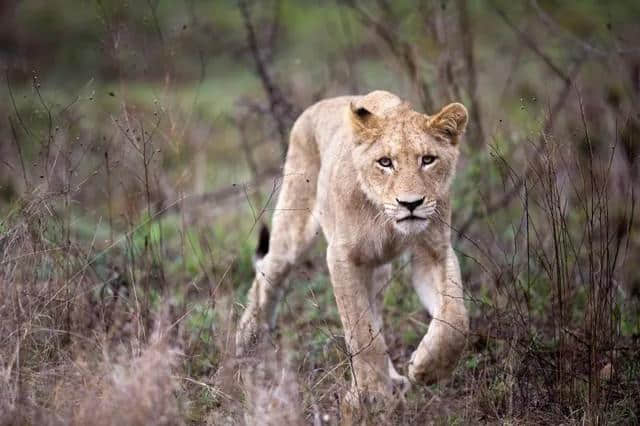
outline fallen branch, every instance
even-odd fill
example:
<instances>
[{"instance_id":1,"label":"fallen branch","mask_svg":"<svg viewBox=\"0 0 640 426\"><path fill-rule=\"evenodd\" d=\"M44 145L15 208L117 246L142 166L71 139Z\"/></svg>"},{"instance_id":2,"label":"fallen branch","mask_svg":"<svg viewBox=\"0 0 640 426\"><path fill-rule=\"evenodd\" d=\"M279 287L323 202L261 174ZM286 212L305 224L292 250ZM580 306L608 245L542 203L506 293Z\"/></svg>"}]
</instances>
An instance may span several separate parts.
<instances>
[{"instance_id":1,"label":"fallen branch","mask_svg":"<svg viewBox=\"0 0 640 426\"><path fill-rule=\"evenodd\" d=\"M156 214L155 219L168 213L178 212L184 209L193 208L206 203L215 203L216 205L228 202L238 196L246 197L250 193L257 191L260 186L268 181L278 177L282 172L280 169L270 168L257 175L252 181L254 187L251 191L247 191L245 185L241 183L235 183L229 186L223 187L211 192L183 197L186 202L176 202Z\"/></svg>"}]
</instances>

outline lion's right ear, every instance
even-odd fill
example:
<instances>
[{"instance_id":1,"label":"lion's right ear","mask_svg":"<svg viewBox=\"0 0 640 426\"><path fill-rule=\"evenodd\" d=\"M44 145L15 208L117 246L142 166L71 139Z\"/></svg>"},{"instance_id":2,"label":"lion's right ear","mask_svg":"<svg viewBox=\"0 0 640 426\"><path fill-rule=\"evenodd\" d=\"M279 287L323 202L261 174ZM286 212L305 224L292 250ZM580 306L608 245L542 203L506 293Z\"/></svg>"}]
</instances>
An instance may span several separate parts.
<instances>
[{"instance_id":1,"label":"lion's right ear","mask_svg":"<svg viewBox=\"0 0 640 426\"><path fill-rule=\"evenodd\" d=\"M354 133L356 143L360 143L366 141L372 141L379 135L380 129L380 119L366 107L357 105L353 101L349 105L349 120Z\"/></svg>"}]
</instances>

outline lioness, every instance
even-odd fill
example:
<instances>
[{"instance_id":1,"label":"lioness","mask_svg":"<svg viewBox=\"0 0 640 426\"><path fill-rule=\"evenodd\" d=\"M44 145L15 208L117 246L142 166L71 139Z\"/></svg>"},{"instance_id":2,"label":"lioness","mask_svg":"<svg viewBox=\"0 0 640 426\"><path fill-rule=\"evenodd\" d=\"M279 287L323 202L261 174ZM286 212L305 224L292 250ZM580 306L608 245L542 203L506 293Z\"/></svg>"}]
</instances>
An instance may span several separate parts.
<instances>
[{"instance_id":1,"label":"lioness","mask_svg":"<svg viewBox=\"0 0 640 426\"><path fill-rule=\"evenodd\" d=\"M411 357L408 367L408 377L411 382L431 383L448 376L465 344L468 323L458 262L450 243L450 185L456 169L460 140L468 120L467 108L458 103L452 103L433 116L417 112L395 95L385 91L375 91L363 96L346 96L320 101L303 112L292 128L282 185L273 218L273 228L266 256L257 264L257 272L248 296L248 302L237 331L236 342L238 355L248 355L262 329L274 326L276 305L287 274L310 246L321 228L328 242L327 260L334 293L344 329L345 341L352 358L353 385L349 395L374 394L391 395L398 386L405 389L410 382L396 371L389 357L381 328L382 295L390 279L392 259L406 251L412 253L412 283L422 303L433 318L426 334Z\"/></svg>"}]
</instances>

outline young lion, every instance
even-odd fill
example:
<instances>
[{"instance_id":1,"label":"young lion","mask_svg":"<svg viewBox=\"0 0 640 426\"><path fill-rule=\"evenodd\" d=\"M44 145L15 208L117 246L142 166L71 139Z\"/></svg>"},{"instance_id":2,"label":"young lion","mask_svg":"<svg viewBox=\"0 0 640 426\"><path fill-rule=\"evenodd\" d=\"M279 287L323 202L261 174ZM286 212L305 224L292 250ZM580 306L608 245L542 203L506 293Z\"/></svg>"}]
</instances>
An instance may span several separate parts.
<instances>
[{"instance_id":1,"label":"young lion","mask_svg":"<svg viewBox=\"0 0 640 426\"><path fill-rule=\"evenodd\" d=\"M352 358L354 375L351 396L362 393L390 395L396 386L407 387L410 381L397 373L389 357L382 331L382 294L390 279L392 259L406 251L412 253L412 283L422 303L433 318L426 334L411 357L407 375L411 382L431 383L448 376L465 344L468 324L458 263L450 242L450 187L459 153L458 143L468 121L467 109L459 103L450 104L431 117L417 112L395 95L384 91L375 91L363 96L339 97L318 102L302 113L292 128L281 190L273 218L273 228L267 255L257 264L257 272L248 296L248 304L239 324L236 341L238 355L247 355L254 346L258 335L275 323L275 310L287 273L311 245L320 227L328 241L327 260L335 297L344 329L346 343Z\"/></svg>"}]
</instances>

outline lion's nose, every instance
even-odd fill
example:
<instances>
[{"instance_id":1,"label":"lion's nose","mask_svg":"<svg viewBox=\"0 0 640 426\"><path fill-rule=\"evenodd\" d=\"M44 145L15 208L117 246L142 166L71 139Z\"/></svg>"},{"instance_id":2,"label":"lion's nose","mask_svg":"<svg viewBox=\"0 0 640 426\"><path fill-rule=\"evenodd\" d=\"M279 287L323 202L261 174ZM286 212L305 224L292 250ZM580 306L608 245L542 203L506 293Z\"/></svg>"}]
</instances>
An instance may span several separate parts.
<instances>
[{"instance_id":1,"label":"lion's nose","mask_svg":"<svg viewBox=\"0 0 640 426\"><path fill-rule=\"evenodd\" d=\"M397 198L396 199L399 205L400 205L406 208L411 212L412 212L419 206L424 202L424 197L411 201L405 200L401 200Z\"/></svg>"}]
</instances>

